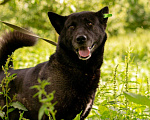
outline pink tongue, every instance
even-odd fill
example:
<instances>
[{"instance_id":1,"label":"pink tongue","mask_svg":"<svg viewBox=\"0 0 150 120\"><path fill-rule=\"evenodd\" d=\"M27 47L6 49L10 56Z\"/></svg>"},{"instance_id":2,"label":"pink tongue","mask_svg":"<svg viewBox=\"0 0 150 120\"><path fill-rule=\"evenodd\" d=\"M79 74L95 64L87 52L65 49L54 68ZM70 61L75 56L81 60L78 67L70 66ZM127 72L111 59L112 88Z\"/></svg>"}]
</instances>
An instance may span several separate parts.
<instances>
[{"instance_id":1,"label":"pink tongue","mask_svg":"<svg viewBox=\"0 0 150 120\"><path fill-rule=\"evenodd\" d=\"M89 48L85 48L83 49L79 49L79 55L82 57L88 57L90 53L90 52Z\"/></svg>"}]
</instances>

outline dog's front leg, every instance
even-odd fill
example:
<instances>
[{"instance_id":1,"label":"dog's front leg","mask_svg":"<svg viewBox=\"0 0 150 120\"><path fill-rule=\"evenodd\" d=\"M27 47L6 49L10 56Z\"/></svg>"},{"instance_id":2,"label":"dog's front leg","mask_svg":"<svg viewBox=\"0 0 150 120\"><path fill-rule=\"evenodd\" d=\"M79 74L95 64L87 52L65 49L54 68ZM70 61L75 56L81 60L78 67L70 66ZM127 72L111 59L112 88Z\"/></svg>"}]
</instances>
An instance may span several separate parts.
<instances>
[{"instance_id":1,"label":"dog's front leg","mask_svg":"<svg viewBox=\"0 0 150 120\"><path fill-rule=\"evenodd\" d=\"M93 104L95 93L94 94L92 98L91 98L83 111L80 117L80 120L84 120L88 115L89 114Z\"/></svg>"}]
</instances>

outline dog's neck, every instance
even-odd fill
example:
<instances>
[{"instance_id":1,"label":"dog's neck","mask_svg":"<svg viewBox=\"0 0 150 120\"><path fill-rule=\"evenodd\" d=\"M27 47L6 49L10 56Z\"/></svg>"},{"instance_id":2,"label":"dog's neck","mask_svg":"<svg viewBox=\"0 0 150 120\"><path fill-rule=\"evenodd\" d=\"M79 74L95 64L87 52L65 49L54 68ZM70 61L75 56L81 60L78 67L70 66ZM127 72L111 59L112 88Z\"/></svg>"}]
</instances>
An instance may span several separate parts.
<instances>
[{"instance_id":1,"label":"dog's neck","mask_svg":"<svg viewBox=\"0 0 150 120\"><path fill-rule=\"evenodd\" d=\"M94 73L98 68L99 70L103 62L103 58L104 46L102 46L98 47L96 51L92 54L91 58L90 58L87 60L81 60L79 59L77 54L73 51L69 50L64 46L66 45L60 44L57 47L57 49L55 55L56 60L61 64L67 66L79 69L80 70L86 72Z\"/></svg>"}]
</instances>

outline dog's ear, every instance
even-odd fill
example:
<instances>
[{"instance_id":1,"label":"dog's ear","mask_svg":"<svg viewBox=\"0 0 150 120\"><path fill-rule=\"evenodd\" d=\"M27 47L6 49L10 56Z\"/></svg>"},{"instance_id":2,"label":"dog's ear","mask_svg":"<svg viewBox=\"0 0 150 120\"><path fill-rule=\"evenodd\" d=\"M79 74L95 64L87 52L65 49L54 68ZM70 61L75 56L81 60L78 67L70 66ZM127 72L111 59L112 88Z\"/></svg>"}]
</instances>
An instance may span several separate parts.
<instances>
[{"instance_id":1,"label":"dog's ear","mask_svg":"<svg viewBox=\"0 0 150 120\"><path fill-rule=\"evenodd\" d=\"M62 16L52 12L48 12L48 16L51 22L51 23L55 29L58 34L60 34L62 29L63 29L64 25L65 22L67 17L66 16Z\"/></svg>"},{"instance_id":2,"label":"dog's ear","mask_svg":"<svg viewBox=\"0 0 150 120\"><path fill-rule=\"evenodd\" d=\"M106 29L106 25L107 23L108 17L106 18L104 18L104 14L108 14L109 12L109 8L107 6L103 8L97 12L96 11L96 16L97 16L99 20L104 26Z\"/></svg>"}]
</instances>

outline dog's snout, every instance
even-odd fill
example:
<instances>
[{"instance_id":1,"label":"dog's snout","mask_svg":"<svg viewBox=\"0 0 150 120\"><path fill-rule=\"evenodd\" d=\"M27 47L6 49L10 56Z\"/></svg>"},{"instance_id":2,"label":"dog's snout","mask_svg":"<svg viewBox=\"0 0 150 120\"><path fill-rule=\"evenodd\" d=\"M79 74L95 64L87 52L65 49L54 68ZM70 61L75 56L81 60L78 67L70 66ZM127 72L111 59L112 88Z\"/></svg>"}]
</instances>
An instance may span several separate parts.
<instances>
[{"instance_id":1,"label":"dog's snout","mask_svg":"<svg viewBox=\"0 0 150 120\"><path fill-rule=\"evenodd\" d=\"M77 43L81 44L84 43L87 39L88 38L84 35L80 35L76 37L76 39Z\"/></svg>"}]
</instances>

